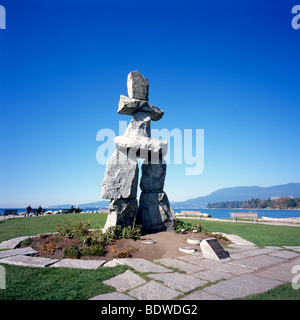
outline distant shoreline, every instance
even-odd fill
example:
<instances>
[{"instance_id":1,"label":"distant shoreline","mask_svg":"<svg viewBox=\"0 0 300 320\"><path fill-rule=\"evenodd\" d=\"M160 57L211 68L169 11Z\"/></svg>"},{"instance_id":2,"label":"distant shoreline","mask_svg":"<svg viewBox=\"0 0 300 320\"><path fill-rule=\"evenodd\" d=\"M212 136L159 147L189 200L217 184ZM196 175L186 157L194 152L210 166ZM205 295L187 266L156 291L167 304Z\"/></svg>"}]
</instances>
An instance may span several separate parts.
<instances>
[{"instance_id":1,"label":"distant shoreline","mask_svg":"<svg viewBox=\"0 0 300 320\"><path fill-rule=\"evenodd\" d=\"M172 203L171 205L172 209L179 210L179 209L184 210L212 210L210 209L217 210L267 210L284 211L288 211L292 210L294 211L298 211L300 210L299 208L295 209L294 208L288 209L281 209L263 208L186 208L182 207L178 208L172 206Z\"/></svg>"},{"instance_id":2,"label":"distant shoreline","mask_svg":"<svg viewBox=\"0 0 300 320\"><path fill-rule=\"evenodd\" d=\"M294 211L300 210L300 208L291 208L283 209L275 208L277 209L269 208L203 208L204 210L206 209L210 210L211 209L218 210L218 209L222 210L226 209L231 210L296 210Z\"/></svg>"}]
</instances>

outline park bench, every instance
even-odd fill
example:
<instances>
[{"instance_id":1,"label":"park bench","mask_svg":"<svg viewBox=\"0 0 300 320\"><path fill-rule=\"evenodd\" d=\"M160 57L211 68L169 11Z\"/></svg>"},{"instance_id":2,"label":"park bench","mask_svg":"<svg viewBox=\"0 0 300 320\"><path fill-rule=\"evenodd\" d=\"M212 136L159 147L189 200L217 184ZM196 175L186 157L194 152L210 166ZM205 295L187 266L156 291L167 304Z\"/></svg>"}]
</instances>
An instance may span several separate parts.
<instances>
[{"instance_id":1,"label":"park bench","mask_svg":"<svg viewBox=\"0 0 300 320\"><path fill-rule=\"evenodd\" d=\"M258 219L258 215L255 211L255 213L250 212L244 213L246 212L230 212L230 217L234 220L232 221L237 221L237 219L253 219L253 222L256 223L257 223Z\"/></svg>"},{"instance_id":2,"label":"park bench","mask_svg":"<svg viewBox=\"0 0 300 320\"><path fill-rule=\"evenodd\" d=\"M61 209L61 213L64 214L75 213L75 209L76 211L75 207L74 209ZM82 212L82 209L79 209L79 212Z\"/></svg>"},{"instance_id":3,"label":"park bench","mask_svg":"<svg viewBox=\"0 0 300 320\"><path fill-rule=\"evenodd\" d=\"M39 209L32 209L31 214L37 215L37 210ZM46 209L42 209L41 214L45 213Z\"/></svg>"},{"instance_id":4,"label":"park bench","mask_svg":"<svg viewBox=\"0 0 300 320\"><path fill-rule=\"evenodd\" d=\"M18 215L17 212L19 210L13 209L6 209L8 210L4 210L3 215L5 220L5 216L7 216L14 215L12 216Z\"/></svg>"}]
</instances>

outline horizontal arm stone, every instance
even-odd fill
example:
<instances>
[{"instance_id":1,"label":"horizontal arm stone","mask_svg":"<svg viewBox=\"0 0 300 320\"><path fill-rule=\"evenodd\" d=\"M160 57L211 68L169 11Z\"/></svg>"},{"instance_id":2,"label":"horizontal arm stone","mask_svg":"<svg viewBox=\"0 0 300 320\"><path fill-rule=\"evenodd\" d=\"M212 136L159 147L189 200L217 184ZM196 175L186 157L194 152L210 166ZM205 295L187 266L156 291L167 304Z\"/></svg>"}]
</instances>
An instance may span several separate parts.
<instances>
[{"instance_id":1,"label":"horizontal arm stone","mask_svg":"<svg viewBox=\"0 0 300 320\"><path fill-rule=\"evenodd\" d=\"M157 107L156 107L149 103L145 100L141 100L127 97L123 95L121 95L118 107L118 111L116 111L120 114L131 115L131 116L135 115L138 111L143 111L148 112L150 113L150 117L152 121L156 121L160 120L163 116L164 115L164 111Z\"/></svg>"}]
</instances>

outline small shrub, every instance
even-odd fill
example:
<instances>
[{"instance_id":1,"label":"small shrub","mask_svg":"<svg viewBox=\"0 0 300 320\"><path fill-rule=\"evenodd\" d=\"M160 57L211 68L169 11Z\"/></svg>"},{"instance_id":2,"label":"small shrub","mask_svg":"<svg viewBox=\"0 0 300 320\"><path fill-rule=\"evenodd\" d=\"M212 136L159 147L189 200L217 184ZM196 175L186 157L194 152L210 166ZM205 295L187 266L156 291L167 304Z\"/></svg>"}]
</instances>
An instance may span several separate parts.
<instances>
[{"instance_id":1,"label":"small shrub","mask_svg":"<svg viewBox=\"0 0 300 320\"><path fill-rule=\"evenodd\" d=\"M21 242L21 245L28 246L31 244L34 239L35 238L28 238L24 240Z\"/></svg>"},{"instance_id":2,"label":"small shrub","mask_svg":"<svg viewBox=\"0 0 300 320\"><path fill-rule=\"evenodd\" d=\"M130 225L126 227L123 227L122 232L122 237L125 238L129 239L133 239L135 240L140 238L141 237L142 227L141 225L136 225L132 226Z\"/></svg>"},{"instance_id":3,"label":"small shrub","mask_svg":"<svg viewBox=\"0 0 300 320\"><path fill-rule=\"evenodd\" d=\"M89 256L102 256L106 253L103 246L100 244L96 245L93 245L85 248L81 251L82 255Z\"/></svg>"},{"instance_id":4,"label":"small shrub","mask_svg":"<svg viewBox=\"0 0 300 320\"><path fill-rule=\"evenodd\" d=\"M142 230L142 226L140 225L136 225L132 226L130 225L126 227L123 227L119 225L115 226L113 226L107 229L107 230L102 236L105 243L109 243L113 240L122 239L122 238L133 239L139 239L141 235Z\"/></svg>"},{"instance_id":5,"label":"small shrub","mask_svg":"<svg viewBox=\"0 0 300 320\"><path fill-rule=\"evenodd\" d=\"M41 248L42 246L42 251L46 254L48 254L53 255L55 250L57 249L57 247L55 241L50 241L50 242L43 244L42 244Z\"/></svg>"},{"instance_id":6,"label":"small shrub","mask_svg":"<svg viewBox=\"0 0 300 320\"><path fill-rule=\"evenodd\" d=\"M190 231L201 232L203 229L202 225L200 223L196 223L195 225L190 224L192 223L185 222L181 220L176 220L176 222L174 230L177 233L185 233L188 231Z\"/></svg>"},{"instance_id":7,"label":"small shrub","mask_svg":"<svg viewBox=\"0 0 300 320\"><path fill-rule=\"evenodd\" d=\"M127 249L117 249L115 245L114 244L111 248L111 253L114 258L126 258L131 257L132 254L136 249L132 247L133 248Z\"/></svg>"},{"instance_id":8,"label":"small shrub","mask_svg":"<svg viewBox=\"0 0 300 320\"><path fill-rule=\"evenodd\" d=\"M72 244L70 248L65 248L63 252L63 258L78 259L80 258L81 254L80 250L77 245L73 244Z\"/></svg>"},{"instance_id":9,"label":"small shrub","mask_svg":"<svg viewBox=\"0 0 300 320\"><path fill-rule=\"evenodd\" d=\"M200 223L196 223L196 224L192 226L192 231L197 232L201 232L203 229L202 225Z\"/></svg>"},{"instance_id":10,"label":"small shrub","mask_svg":"<svg viewBox=\"0 0 300 320\"><path fill-rule=\"evenodd\" d=\"M213 237L217 238L219 240L223 240L230 241L226 236L222 236L224 235L217 233L219 234L213 234Z\"/></svg>"},{"instance_id":11,"label":"small shrub","mask_svg":"<svg viewBox=\"0 0 300 320\"><path fill-rule=\"evenodd\" d=\"M66 222L62 225L58 225L57 227L58 235L63 237L72 238L78 238L80 239L85 237L89 234L90 222L85 223L77 221L73 222Z\"/></svg>"},{"instance_id":12,"label":"small shrub","mask_svg":"<svg viewBox=\"0 0 300 320\"><path fill-rule=\"evenodd\" d=\"M207 236L215 238L219 240L223 240L230 241L227 237L222 235L223 234L217 233L213 233L206 230L205 229L204 234Z\"/></svg>"}]
</instances>

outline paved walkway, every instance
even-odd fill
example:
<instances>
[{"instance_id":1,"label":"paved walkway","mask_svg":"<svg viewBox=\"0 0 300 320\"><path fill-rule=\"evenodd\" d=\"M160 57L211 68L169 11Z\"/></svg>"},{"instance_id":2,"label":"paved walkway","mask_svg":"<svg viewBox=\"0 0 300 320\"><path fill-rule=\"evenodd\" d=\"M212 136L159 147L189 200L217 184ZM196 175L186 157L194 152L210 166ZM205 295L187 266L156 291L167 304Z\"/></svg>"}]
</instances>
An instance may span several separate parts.
<instances>
[{"instance_id":1,"label":"paved walkway","mask_svg":"<svg viewBox=\"0 0 300 320\"><path fill-rule=\"evenodd\" d=\"M156 260L152 262L142 259L114 259L114 263L106 264L104 260L79 260L65 259L61 260L32 257L35 251L29 249L14 249L24 236L0 243L0 248L10 249L1 252L0 263L4 263L27 266L44 267L64 267L93 269L111 266L115 264L129 265L133 270L128 270L121 274L103 282L113 287L116 292L95 296L90 300L169 300L173 299L186 300L222 300L238 298L242 298L252 294L264 292L286 282L291 282L294 276L293 266L300 266L300 246L285 246L281 247L273 246L259 248L254 244L235 235L226 235L234 242L229 250L231 261L221 262L205 259L200 251L193 254L180 254L175 258L167 258Z\"/></svg>"},{"instance_id":2,"label":"paved walkway","mask_svg":"<svg viewBox=\"0 0 300 320\"><path fill-rule=\"evenodd\" d=\"M95 296L91 300L129 300L133 299L142 300L168 300L172 299L187 300L222 300L238 298L242 298L252 294L264 292L286 282L291 282L295 275L292 271L293 266L300 265L300 246L291 248L277 247L266 247L261 249L253 245L249 246L241 245L232 245L232 249L227 250L231 253L231 261L225 262L218 262L204 258L200 253L189 255L182 255L175 258L167 258L156 260L154 264L147 261L147 268L142 270L148 274L142 276L129 270L122 274L103 282L115 288L117 292ZM142 259L117 259L117 263L129 265L136 271L141 271L141 264L146 261ZM157 272L156 265L166 268L173 268L171 272ZM153 272L150 266L153 265Z\"/></svg>"}]
</instances>

